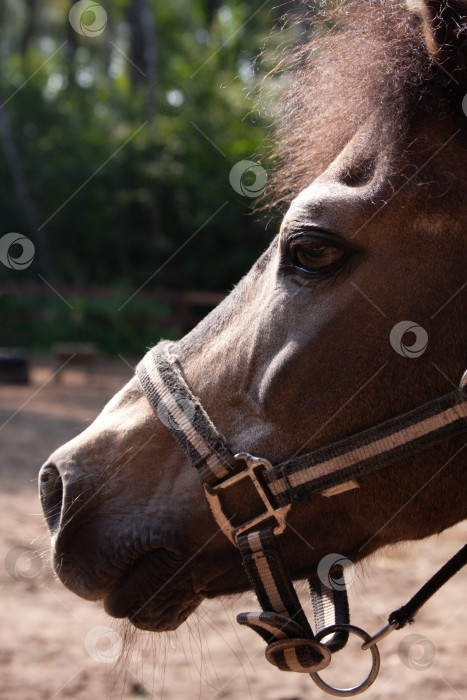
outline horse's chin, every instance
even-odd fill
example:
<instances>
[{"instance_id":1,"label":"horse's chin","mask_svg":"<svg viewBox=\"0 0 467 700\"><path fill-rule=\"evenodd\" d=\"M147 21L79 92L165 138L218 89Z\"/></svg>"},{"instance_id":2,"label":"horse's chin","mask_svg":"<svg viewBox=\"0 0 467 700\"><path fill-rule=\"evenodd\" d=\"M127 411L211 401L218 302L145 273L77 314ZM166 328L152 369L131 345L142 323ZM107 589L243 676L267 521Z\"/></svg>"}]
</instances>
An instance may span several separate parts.
<instances>
[{"instance_id":1,"label":"horse's chin","mask_svg":"<svg viewBox=\"0 0 467 700\"><path fill-rule=\"evenodd\" d=\"M130 623L138 629L153 632L166 632L176 630L196 609L202 600L201 596L195 596L193 600L183 602L181 607L177 606L162 610L155 606L150 605L140 612L131 614L127 616ZM107 602L105 602L106 609L107 611Z\"/></svg>"},{"instance_id":2,"label":"horse's chin","mask_svg":"<svg viewBox=\"0 0 467 700\"><path fill-rule=\"evenodd\" d=\"M104 606L107 613L115 618L127 618L138 629L160 632L173 630L183 623L202 601L203 596L194 592L190 574L182 558L167 550L162 549L150 552L139 558L114 584L111 589L104 597Z\"/></svg>"}]
</instances>

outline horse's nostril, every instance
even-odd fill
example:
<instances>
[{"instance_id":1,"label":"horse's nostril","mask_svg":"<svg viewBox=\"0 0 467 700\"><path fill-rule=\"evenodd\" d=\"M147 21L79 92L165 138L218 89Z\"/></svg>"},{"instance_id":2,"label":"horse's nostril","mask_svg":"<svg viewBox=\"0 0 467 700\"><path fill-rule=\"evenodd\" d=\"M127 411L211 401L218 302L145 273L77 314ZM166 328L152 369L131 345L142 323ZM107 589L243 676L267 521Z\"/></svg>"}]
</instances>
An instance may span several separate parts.
<instances>
[{"instance_id":1,"label":"horse's nostril","mask_svg":"<svg viewBox=\"0 0 467 700\"><path fill-rule=\"evenodd\" d=\"M58 529L61 514L63 497L63 486L61 477L57 468L51 464L47 464L41 470L39 478L40 497L43 510L48 526L52 534Z\"/></svg>"}]
</instances>

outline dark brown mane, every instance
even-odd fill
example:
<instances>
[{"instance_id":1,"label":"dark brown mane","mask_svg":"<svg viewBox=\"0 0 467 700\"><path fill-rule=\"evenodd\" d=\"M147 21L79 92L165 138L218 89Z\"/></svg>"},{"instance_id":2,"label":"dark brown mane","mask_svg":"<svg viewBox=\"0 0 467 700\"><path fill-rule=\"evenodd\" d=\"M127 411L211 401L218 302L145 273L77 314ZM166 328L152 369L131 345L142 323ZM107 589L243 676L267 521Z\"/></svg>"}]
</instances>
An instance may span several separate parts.
<instances>
[{"instance_id":1,"label":"dark brown mane","mask_svg":"<svg viewBox=\"0 0 467 700\"><path fill-rule=\"evenodd\" d=\"M291 52L285 63L295 76L291 87L285 94L275 148L275 174L271 182L270 194L273 204L282 208L327 167L369 117L374 117L374 147L381 153L390 149L406 135L416 105L426 111L435 111L438 116L455 111L449 106L455 95L458 102L459 119L463 116L459 100L448 77L434 65L425 46L420 18L408 9L405 0L345 0L336 8L334 2L324 1L317 28L314 23L313 40ZM334 26L330 33L327 28L331 19Z\"/></svg>"}]
</instances>

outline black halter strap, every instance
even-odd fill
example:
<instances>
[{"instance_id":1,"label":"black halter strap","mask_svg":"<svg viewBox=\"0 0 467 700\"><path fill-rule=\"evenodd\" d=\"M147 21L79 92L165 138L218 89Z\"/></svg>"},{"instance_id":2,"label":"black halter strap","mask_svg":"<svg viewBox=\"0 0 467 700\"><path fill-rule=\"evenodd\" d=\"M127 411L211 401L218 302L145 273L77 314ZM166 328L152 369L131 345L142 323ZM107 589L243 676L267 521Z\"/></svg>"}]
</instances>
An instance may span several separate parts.
<instances>
[{"instance_id":1,"label":"black halter strap","mask_svg":"<svg viewBox=\"0 0 467 700\"><path fill-rule=\"evenodd\" d=\"M299 601L282 557L277 536L285 529L287 512L294 501L308 500L311 494L320 493L328 497L358 486L357 479L428 448L446 438L467 430L467 398L464 393L465 374L459 389L354 435L303 455L295 456L274 467L266 460L245 453L233 454L224 438L217 430L187 384L170 343L162 342L149 351L138 366L136 372L147 397L156 414L169 429L198 471L214 516L220 527L241 553L244 566L264 612L258 613L242 613L237 617L238 623L250 626L267 641L266 658L281 670L307 672L324 690L330 690L316 673L329 664L331 654L345 646L349 632L357 632L364 640L363 648L372 648L374 671L359 688L359 693L374 681L380 663L376 643L392 629L402 627L440 586L467 562L467 545L421 589L407 605L391 614L388 626L372 638L361 630L349 625L349 613L344 578L324 580L318 576L309 580L315 620L314 634ZM245 523L235 523L224 513L221 496L224 490L244 479L251 480L266 510ZM340 690L334 694L356 694Z\"/></svg>"},{"instance_id":2,"label":"black halter strap","mask_svg":"<svg viewBox=\"0 0 467 700\"><path fill-rule=\"evenodd\" d=\"M279 505L301 500L307 500L312 493L325 491L348 482L420 452L449 437L459 434L467 429L467 398L460 389L426 403L400 415L336 442L303 455L287 460L275 468L265 477Z\"/></svg>"}]
</instances>

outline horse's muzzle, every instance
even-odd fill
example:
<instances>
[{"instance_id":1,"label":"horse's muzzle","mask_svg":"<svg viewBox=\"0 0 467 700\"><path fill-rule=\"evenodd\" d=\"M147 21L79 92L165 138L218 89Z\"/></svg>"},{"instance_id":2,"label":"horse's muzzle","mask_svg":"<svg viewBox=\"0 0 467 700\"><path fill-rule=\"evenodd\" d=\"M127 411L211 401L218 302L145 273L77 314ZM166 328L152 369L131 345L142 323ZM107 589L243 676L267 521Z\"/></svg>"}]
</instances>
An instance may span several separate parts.
<instances>
[{"instance_id":1,"label":"horse's muzzle","mask_svg":"<svg viewBox=\"0 0 467 700\"><path fill-rule=\"evenodd\" d=\"M123 518L121 513L111 511L99 497L100 485L73 461L54 459L42 466L39 477L40 499L52 540L52 559L55 572L65 586L79 596L88 600L103 600L106 611L113 617L125 618L141 629L160 631L176 629L200 603L204 596L194 591L191 567L187 565L187 556L181 552L163 523L130 516Z\"/></svg>"}]
</instances>

